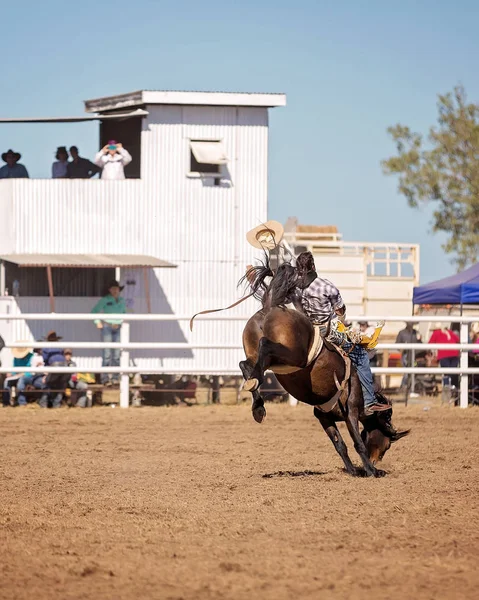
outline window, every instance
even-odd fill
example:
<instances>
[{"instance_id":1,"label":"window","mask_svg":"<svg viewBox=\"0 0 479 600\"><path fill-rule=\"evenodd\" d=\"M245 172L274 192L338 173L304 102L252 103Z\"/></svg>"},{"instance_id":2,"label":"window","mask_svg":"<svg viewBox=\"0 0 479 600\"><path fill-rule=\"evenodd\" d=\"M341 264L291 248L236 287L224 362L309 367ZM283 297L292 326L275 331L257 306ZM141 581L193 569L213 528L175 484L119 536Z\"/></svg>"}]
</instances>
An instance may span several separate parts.
<instances>
[{"instance_id":1,"label":"window","mask_svg":"<svg viewBox=\"0 0 479 600\"><path fill-rule=\"evenodd\" d=\"M111 280L115 278L115 268L82 268L52 267L52 274L54 293L55 297L91 297L102 296L105 292L105 285ZM5 261L5 285L11 295L15 294L14 290L18 286L19 297L48 297L49 293L47 276L45 268L27 267L20 267L16 264ZM14 285L15 280L18 284Z\"/></svg>"},{"instance_id":2,"label":"window","mask_svg":"<svg viewBox=\"0 0 479 600\"><path fill-rule=\"evenodd\" d=\"M218 140L190 140L190 172L208 175L208 174L221 176L222 172L222 165L227 164L227 159L222 142Z\"/></svg>"}]
</instances>

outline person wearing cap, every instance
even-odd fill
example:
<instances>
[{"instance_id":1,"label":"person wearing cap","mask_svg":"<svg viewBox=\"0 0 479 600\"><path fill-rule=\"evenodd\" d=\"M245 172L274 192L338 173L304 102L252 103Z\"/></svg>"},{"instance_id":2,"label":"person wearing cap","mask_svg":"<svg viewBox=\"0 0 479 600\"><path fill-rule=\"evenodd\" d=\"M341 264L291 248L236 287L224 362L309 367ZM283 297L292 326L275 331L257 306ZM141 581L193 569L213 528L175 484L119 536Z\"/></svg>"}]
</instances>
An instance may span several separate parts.
<instances>
[{"instance_id":1,"label":"person wearing cap","mask_svg":"<svg viewBox=\"0 0 479 600\"><path fill-rule=\"evenodd\" d=\"M123 288L118 281L112 280L108 286L108 292L97 303L92 310L93 313L114 314L126 314L126 304L124 298L120 295ZM95 320L95 324L101 331L101 341L107 343L116 343L120 341L120 334L122 319L105 318ZM120 349L103 348L103 367L120 366ZM102 384L109 385L119 382L119 374L110 375L102 372L101 377Z\"/></svg>"},{"instance_id":2,"label":"person wearing cap","mask_svg":"<svg viewBox=\"0 0 479 600\"><path fill-rule=\"evenodd\" d=\"M132 157L127 150L123 148L122 144L111 139L96 155L95 160L95 164L102 169L101 179L110 180L125 180L124 167L132 161Z\"/></svg>"},{"instance_id":3,"label":"person wearing cap","mask_svg":"<svg viewBox=\"0 0 479 600\"><path fill-rule=\"evenodd\" d=\"M7 178L29 178L29 175L27 171L26 167L18 162L21 158L21 154L10 149L8 151L2 154L1 158L7 164L0 168L0 179Z\"/></svg>"},{"instance_id":4,"label":"person wearing cap","mask_svg":"<svg viewBox=\"0 0 479 600\"><path fill-rule=\"evenodd\" d=\"M46 390L39 401L40 408L48 408L50 399L53 408L57 408L61 407L64 390L66 389L70 376L69 374L59 373L48 373L43 379L44 389ZM43 348L42 353L45 366L57 367L66 366L66 360L62 348ZM44 340L50 342L57 342L63 338L57 335L55 331L50 330ZM52 398L51 393L47 390L54 390L55 394Z\"/></svg>"},{"instance_id":5,"label":"person wearing cap","mask_svg":"<svg viewBox=\"0 0 479 600\"><path fill-rule=\"evenodd\" d=\"M56 156L55 154L56 161L52 165L52 178L67 178L68 176L67 172L68 162L68 152L65 146L57 147Z\"/></svg>"},{"instance_id":6,"label":"person wearing cap","mask_svg":"<svg viewBox=\"0 0 479 600\"><path fill-rule=\"evenodd\" d=\"M101 171L101 168L96 165L89 160L80 156L79 153L78 147L74 146L70 146L70 154L72 159L67 166L67 177L71 178L88 179L94 176Z\"/></svg>"},{"instance_id":7,"label":"person wearing cap","mask_svg":"<svg viewBox=\"0 0 479 600\"><path fill-rule=\"evenodd\" d=\"M68 384L69 387L77 392L76 396L79 395L78 399L72 397L72 400L76 400L74 406L81 408L85 408L87 405L87 396L88 384L85 380L79 379L78 373L70 374L70 378ZM72 349L64 349L64 354L67 366L70 367L76 367L77 365L73 359L73 353Z\"/></svg>"}]
</instances>

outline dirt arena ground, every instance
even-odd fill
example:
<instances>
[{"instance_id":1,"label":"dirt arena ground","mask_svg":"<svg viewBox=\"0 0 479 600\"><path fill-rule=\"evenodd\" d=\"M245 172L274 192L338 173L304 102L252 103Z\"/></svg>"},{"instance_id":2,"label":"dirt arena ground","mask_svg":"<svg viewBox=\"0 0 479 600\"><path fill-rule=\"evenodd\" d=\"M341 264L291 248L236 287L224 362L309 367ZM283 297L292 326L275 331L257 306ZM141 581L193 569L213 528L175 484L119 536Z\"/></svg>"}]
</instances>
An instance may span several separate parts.
<instances>
[{"instance_id":1,"label":"dirt arena ground","mask_svg":"<svg viewBox=\"0 0 479 600\"><path fill-rule=\"evenodd\" d=\"M0 410L0 434L3 455L0 468L0 599L167 599L171 600L262 599L467 599L478 598L479 574L478 492L479 484L479 410L396 408L395 425L414 428L410 436L395 444L382 463L390 475L380 480L351 478L342 471L340 459L307 406L268 405L268 417L262 426L253 422L248 407L224 406L168 408L60 410L6 409Z\"/></svg>"}]
</instances>

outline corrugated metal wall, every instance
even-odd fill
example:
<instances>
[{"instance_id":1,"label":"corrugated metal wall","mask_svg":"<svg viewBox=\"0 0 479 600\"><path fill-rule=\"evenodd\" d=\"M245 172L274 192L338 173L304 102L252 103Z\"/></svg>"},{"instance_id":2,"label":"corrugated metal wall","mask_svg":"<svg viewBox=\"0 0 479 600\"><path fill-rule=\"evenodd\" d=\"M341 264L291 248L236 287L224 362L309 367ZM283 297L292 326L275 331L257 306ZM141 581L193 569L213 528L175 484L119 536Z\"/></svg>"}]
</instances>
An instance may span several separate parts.
<instances>
[{"instance_id":1,"label":"corrugated metal wall","mask_svg":"<svg viewBox=\"0 0 479 600\"><path fill-rule=\"evenodd\" d=\"M268 116L265 108L148 106L149 116L144 121L142 137L142 179L115 182L88 180L16 180L13 185L15 243L12 251L20 253L133 253L150 254L178 265L177 269L156 269L150 279L153 312L192 314L201 310L229 305L240 296L236 283L257 254L245 241L246 231L267 219L267 166ZM186 323L146 323L133 325L132 336L134 340L241 344L242 323L198 323L191 334ZM239 351L205 350L190 352L136 352L136 365L155 366L159 361L168 368L235 369L242 355ZM228 178L216 187L212 179L189 178L190 139L222 139L228 156ZM145 311L143 278L139 277L135 289L135 312ZM22 299L22 309L49 311L44 299ZM258 305L250 300L229 314L252 314ZM94 300L78 299L87 308ZM72 311L59 303L57 310Z\"/></svg>"}]
</instances>

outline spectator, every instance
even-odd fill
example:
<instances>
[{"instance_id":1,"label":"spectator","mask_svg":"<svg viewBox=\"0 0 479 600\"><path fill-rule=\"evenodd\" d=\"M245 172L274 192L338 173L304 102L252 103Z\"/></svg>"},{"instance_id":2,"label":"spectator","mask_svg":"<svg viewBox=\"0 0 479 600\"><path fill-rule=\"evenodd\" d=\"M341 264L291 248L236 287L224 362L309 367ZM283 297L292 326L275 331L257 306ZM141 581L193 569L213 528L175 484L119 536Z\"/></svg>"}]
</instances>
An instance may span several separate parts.
<instances>
[{"instance_id":1,"label":"spectator","mask_svg":"<svg viewBox=\"0 0 479 600\"><path fill-rule=\"evenodd\" d=\"M43 379L45 392L40 399L39 403L42 408L48 408L49 400L52 400L52 407L57 408L61 407L64 391L67 386L71 375L62 373L49 373ZM59 348L49 348L41 350L45 366L57 367L66 366L66 361L63 350ZM47 342L57 342L63 338L58 336L55 331L50 331L45 338ZM52 391L54 394L53 399L52 396Z\"/></svg>"},{"instance_id":2,"label":"spectator","mask_svg":"<svg viewBox=\"0 0 479 600\"><path fill-rule=\"evenodd\" d=\"M87 404L87 393L88 386L87 382L82 379L78 373L70 375L69 386L72 390L76 390L80 394L75 394L75 396L81 396L78 398L74 400L76 400L74 404L77 407L85 408ZM72 359L72 349L65 349L64 354L67 366L70 367L77 367L76 363Z\"/></svg>"},{"instance_id":3,"label":"spectator","mask_svg":"<svg viewBox=\"0 0 479 600\"><path fill-rule=\"evenodd\" d=\"M422 343L421 337L419 333L414 328L413 323L407 323L405 328L399 332L396 339L396 343ZM412 366L412 350L403 350L401 358L403 367L408 367ZM402 380L401 384L401 388L405 388L408 386L409 378L409 374L404 374Z\"/></svg>"},{"instance_id":4,"label":"spectator","mask_svg":"<svg viewBox=\"0 0 479 600\"><path fill-rule=\"evenodd\" d=\"M28 367L32 365L33 352L33 348L29 347L30 342L22 341L16 342L16 347L12 348L13 362L13 368L18 367ZM4 381L3 404L4 406L8 406L12 404L11 391L11 387L17 387L19 381L24 373L16 373L13 371L8 373Z\"/></svg>"},{"instance_id":5,"label":"spectator","mask_svg":"<svg viewBox=\"0 0 479 600\"><path fill-rule=\"evenodd\" d=\"M0 178L29 178L27 170L23 164L18 163L22 155L10 149L7 152L3 153L1 157L3 161L7 163L7 164L0 168Z\"/></svg>"},{"instance_id":6,"label":"spectator","mask_svg":"<svg viewBox=\"0 0 479 600\"><path fill-rule=\"evenodd\" d=\"M436 323L428 343L452 344L456 344L460 341L458 335L444 324ZM457 368L459 364L459 350L437 350L437 359L441 367L446 368L450 367ZM458 375L451 375L451 383L457 387L459 382Z\"/></svg>"},{"instance_id":7,"label":"spectator","mask_svg":"<svg viewBox=\"0 0 479 600\"><path fill-rule=\"evenodd\" d=\"M77 146L70 146L70 154L72 159L67 166L67 177L72 178L88 179L92 177L102 170L96 165L89 160L79 156L79 152Z\"/></svg>"},{"instance_id":8,"label":"spectator","mask_svg":"<svg viewBox=\"0 0 479 600\"><path fill-rule=\"evenodd\" d=\"M68 177L67 173L68 159L69 156L66 147L62 146L57 148L57 151L55 156L56 160L52 165L52 178L64 178Z\"/></svg>"},{"instance_id":9,"label":"spectator","mask_svg":"<svg viewBox=\"0 0 479 600\"><path fill-rule=\"evenodd\" d=\"M108 289L108 293L102 297L92 310L93 313L117 314L122 314L126 313L126 304L124 299L120 295L124 287L120 285L118 281L112 280L109 284ZM120 333L122 321L117 319L107 319L96 320L95 324L101 331L101 336L102 342L111 342L115 343L120 341ZM115 349L103 348L103 366L120 366L120 349ZM109 386L120 381L118 372L112 376L106 373L101 373L101 382L105 385Z\"/></svg>"},{"instance_id":10,"label":"spectator","mask_svg":"<svg viewBox=\"0 0 479 600\"><path fill-rule=\"evenodd\" d=\"M24 373L19 379L16 387L18 394L18 406L26 406L27 404L25 393L26 388L30 386L38 390L43 389L44 388L43 375L40 373ZM32 358L29 366L35 368L44 366L44 361L40 350L34 349Z\"/></svg>"},{"instance_id":11,"label":"spectator","mask_svg":"<svg viewBox=\"0 0 479 600\"><path fill-rule=\"evenodd\" d=\"M101 179L110 180L121 180L125 179L124 171L124 167L130 163L132 158L128 151L124 149L121 143L118 143L114 140L110 140L106 146L99 152L97 154L95 158L95 164L102 168Z\"/></svg>"}]
</instances>

